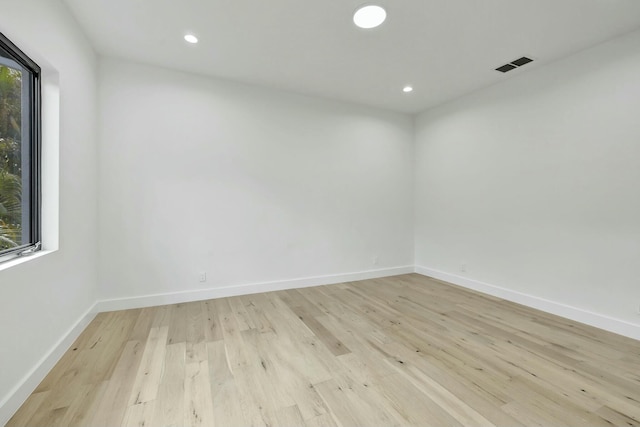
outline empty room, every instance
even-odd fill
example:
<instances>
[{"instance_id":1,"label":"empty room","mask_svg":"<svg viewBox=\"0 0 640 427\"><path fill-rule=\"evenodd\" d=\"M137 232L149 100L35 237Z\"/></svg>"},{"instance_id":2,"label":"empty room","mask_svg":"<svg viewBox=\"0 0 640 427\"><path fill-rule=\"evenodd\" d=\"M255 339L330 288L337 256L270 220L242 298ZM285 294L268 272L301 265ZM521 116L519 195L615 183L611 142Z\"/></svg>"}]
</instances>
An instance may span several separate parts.
<instances>
[{"instance_id":1,"label":"empty room","mask_svg":"<svg viewBox=\"0 0 640 427\"><path fill-rule=\"evenodd\" d=\"M640 2L636 0L408 0L404 1L196 0L0 0L0 426L228 426L640 426Z\"/></svg>"}]
</instances>

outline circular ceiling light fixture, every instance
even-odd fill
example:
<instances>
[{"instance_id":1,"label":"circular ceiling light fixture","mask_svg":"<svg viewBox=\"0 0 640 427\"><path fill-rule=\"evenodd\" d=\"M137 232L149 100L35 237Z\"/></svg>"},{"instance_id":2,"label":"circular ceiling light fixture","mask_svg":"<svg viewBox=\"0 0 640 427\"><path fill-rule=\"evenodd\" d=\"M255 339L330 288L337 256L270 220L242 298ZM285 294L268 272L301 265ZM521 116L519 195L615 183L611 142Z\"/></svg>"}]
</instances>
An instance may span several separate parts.
<instances>
[{"instance_id":1,"label":"circular ceiling light fixture","mask_svg":"<svg viewBox=\"0 0 640 427\"><path fill-rule=\"evenodd\" d=\"M386 13L385 9L379 6L375 5L368 5L358 8L355 12L353 18L354 24L361 28L368 29L374 28L380 25L385 21L386 17Z\"/></svg>"},{"instance_id":2,"label":"circular ceiling light fixture","mask_svg":"<svg viewBox=\"0 0 640 427\"><path fill-rule=\"evenodd\" d=\"M403 90L404 93L409 93L413 91L413 87L408 85L404 87Z\"/></svg>"},{"instance_id":3,"label":"circular ceiling light fixture","mask_svg":"<svg viewBox=\"0 0 640 427\"><path fill-rule=\"evenodd\" d=\"M194 44L198 43L198 39L195 35L191 34L188 34L184 36L184 40L188 42L189 43Z\"/></svg>"}]
</instances>

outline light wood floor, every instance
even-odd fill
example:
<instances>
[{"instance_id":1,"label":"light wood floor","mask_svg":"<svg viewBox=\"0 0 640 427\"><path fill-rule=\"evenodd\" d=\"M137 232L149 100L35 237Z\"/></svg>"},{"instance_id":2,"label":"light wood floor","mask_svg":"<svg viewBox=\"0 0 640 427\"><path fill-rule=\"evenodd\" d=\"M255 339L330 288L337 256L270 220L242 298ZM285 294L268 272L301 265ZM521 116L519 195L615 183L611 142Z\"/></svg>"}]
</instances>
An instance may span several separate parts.
<instances>
[{"instance_id":1,"label":"light wood floor","mask_svg":"<svg viewBox=\"0 0 640 427\"><path fill-rule=\"evenodd\" d=\"M434 426L583 426L640 425L640 342L413 274L391 278L99 314L7 425L12 426L372 426L409 425Z\"/></svg>"}]
</instances>

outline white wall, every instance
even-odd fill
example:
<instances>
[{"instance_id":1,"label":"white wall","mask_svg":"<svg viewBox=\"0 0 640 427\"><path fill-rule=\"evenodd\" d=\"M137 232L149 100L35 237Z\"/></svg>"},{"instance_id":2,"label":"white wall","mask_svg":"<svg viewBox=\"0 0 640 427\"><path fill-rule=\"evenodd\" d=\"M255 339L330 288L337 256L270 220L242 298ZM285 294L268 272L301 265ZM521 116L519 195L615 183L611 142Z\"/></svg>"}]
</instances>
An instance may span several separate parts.
<instances>
[{"instance_id":1,"label":"white wall","mask_svg":"<svg viewBox=\"0 0 640 427\"><path fill-rule=\"evenodd\" d=\"M42 358L65 347L56 345L90 309L96 299L122 298L245 284L390 269L413 264L415 212L415 264L436 272L501 286L514 293L528 294L638 325L640 290L634 269L640 256L640 167L640 32L617 39L546 67L535 70L420 115L416 124L415 183L413 122L409 116L210 79L109 59L101 63L99 89L101 122L97 130L96 58L74 21L57 0L0 0L0 29L40 63L60 87L59 250L0 271L0 367L0 397L0 424L5 421L53 358L40 365ZM208 273L207 283L197 282L200 270ZM100 285L96 292L99 248ZM468 272L459 272L460 263L466 263ZM102 143L96 148L96 129Z\"/></svg>"},{"instance_id":2,"label":"white wall","mask_svg":"<svg viewBox=\"0 0 640 427\"><path fill-rule=\"evenodd\" d=\"M413 265L413 225L412 184L413 122L410 116L279 92L109 59L100 62L100 142L100 299L119 298L349 273ZM199 271L207 271L207 283L198 283Z\"/></svg>"},{"instance_id":3,"label":"white wall","mask_svg":"<svg viewBox=\"0 0 640 427\"><path fill-rule=\"evenodd\" d=\"M29 387L37 385L38 375L29 376L30 371L40 366L40 362L83 316L95 301L97 281L97 202L96 141L97 73L95 55L72 17L58 1L42 0L0 0L0 30L42 66L45 78L50 82L58 80L60 92L59 175L59 200L50 200L57 187L47 180L45 187L51 191L44 195L50 208L59 202L59 241L44 240L45 247L52 248L59 244L59 250L9 268L4 265L0 275L0 426L30 391ZM55 141L46 136L43 142L48 168L56 167ZM46 105L56 104L54 99L44 99ZM55 236L55 232L48 227L46 236ZM20 389L25 380L35 382ZM52 216L47 216L45 223L50 227ZM44 114L52 114L51 110L45 109Z\"/></svg>"},{"instance_id":4,"label":"white wall","mask_svg":"<svg viewBox=\"0 0 640 427\"><path fill-rule=\"evenodd\" d=\"M634 324L638 337L640 294L638 270L640 259L640 32L635 32L547 66L535 69L504 82L421 114L416 122L416 264L432 272L446 273L444 277L464 283L482 282L507 289L506 295L526 294L551 301L561 313L563 304L601 316L601 326L606 326L607 317ZM461 263L467 264L467 272L460 272Z\"/></svg>"}]
</instances>

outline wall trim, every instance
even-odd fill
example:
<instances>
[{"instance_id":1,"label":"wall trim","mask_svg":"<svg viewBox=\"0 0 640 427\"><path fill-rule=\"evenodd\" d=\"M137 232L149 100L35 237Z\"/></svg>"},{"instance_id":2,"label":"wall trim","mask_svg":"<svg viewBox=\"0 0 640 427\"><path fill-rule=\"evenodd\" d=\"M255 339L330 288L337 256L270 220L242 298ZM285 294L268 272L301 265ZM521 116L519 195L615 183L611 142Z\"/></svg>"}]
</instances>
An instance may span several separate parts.
<instances>
[{"instance_id":1,"label":"wall trim","mask_svg":"<svg viewBox=\"0 0 640 427\"><path fill-rule=\"evenodd\" d=\"M20 382L7 393L0 402L0 426L5 425L56 364L93 319L97 314L95 302L48 351L22 379Z\"/></svg>"},{"instance_id":2,"label":"wall trim","mask_svg":"<svg viewBox=\"0 0 640 427\"><path fill-rule=\"evenodd\" d=\"M22 379L18 384L7 393L0 403L0 426L5 425L50 371L98 313L102 312L187 302L272 291L334 284L352 281L371 279L406 274L415 272L413 265L333 275L327 275L288 280L264 282L197 290L149 295L96 301L51 348Z\"/></svg>"},{"instance_id":3,"label":"wall trim","mask_svg":"<svg viewBox=\"0 0 640 427\"><path fill-rule=\"evenodd\" d=\"M619 319L596 313L576 307L553 301L532 295L508 289L469 278L421 266L415 266L416 273L487 294L549 313L634 339L640 340L640 324L635 324Z\"/></svg>"},{"instance_id":4,"label":"wall trim","mask_svg":"<svg viewBox=\"0 0 640 427\"><path fill-rule=\"evenodd\" d=\"M219 298L265 292L334 284L346 282L370 279L406 274L415 272L413 265L332 275L327 275L277 281L262 282L203 289L120 298L96 301L96 310L100 312L139 308Z\"/></svg>"},{"instance_id":5,"label":"wall trim","mask_svg":"<svg viewBox=\"0 0 640 427\"><path fill-rule=\"evenodd\" d=\"M179 303L273 291L317 286L415 273L430 277L507 300L635 339L640 340L640 325L613 318L564 304L490 284L473 279L421 266L403 266L397 267L341 274L318 276L278 281L263 282L196 290L138 296L134 297L100 300L93 304L23 378L0 402L0 425L6 424L91 321L101 312Z\"/></svg>"}]
</instances>

